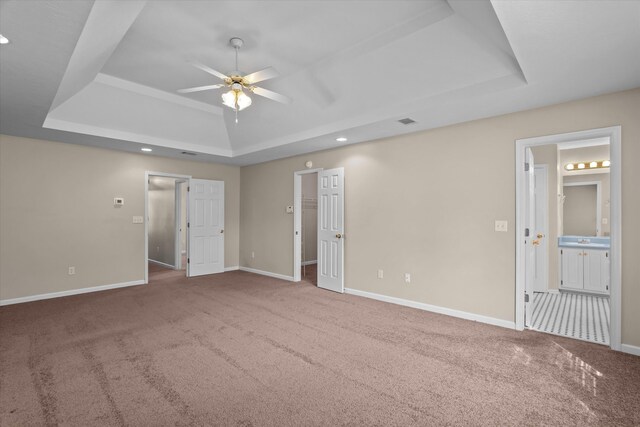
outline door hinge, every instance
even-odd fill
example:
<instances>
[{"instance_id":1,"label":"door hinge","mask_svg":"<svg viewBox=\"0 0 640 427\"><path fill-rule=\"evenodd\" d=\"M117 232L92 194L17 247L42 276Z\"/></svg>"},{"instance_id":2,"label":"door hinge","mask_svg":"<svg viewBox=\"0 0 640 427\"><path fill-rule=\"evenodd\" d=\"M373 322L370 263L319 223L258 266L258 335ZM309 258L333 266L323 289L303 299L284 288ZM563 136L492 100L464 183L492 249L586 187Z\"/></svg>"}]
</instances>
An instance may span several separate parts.
<instances>
[{"instance_id":1,"label":"door hinge","mask_svg":"<svg viewBox=\"0 0 640 427\"><path fill-rule=\"evenodd\" d=\"M529 294L525 293L525 303L528 303L529 301Z\"/></svg>"},{"instance_id":2,"label":"door hinge","mask_svg":"<svg viewBox=\"0 0 640 427\"><path fill-rule=\"evenodd\" d=\"M187 186L187 190L189 193L190 189L190 186Z\"/></svg>"},{"instance_id":3,"label":"door hinge","mask_svg":"<svg viewBox=\"0 0 640 427\"><path fill-rule=\"evenodd\" d=\"M190 228L190 222L188 222L187 225L188 228Z\"/></svg>"},{"instance_id":4,"label":"door hinge","mask_svg":"<svg viewBox=\"0 0 640 427\"><path fill-rule=\"evenodd\" d=\"M605 253L607 258L608 258L608 252Z\"/></svg>"},{"instance_id":5,"label":"door hinge","mask_svg":"<svg viewBox=\"0 0 640 427\"><path fill-rule=\"evenodd\" d=\"M563 285L563 280L561 280L561 285Z\"/></svg>"},{"instance_id":6,"label":"door hinge","mask_svg":"<svg viewBox=\"0 0 640 427\"><path fill-rule=\"evenodd\" d=\"M530 165L528 162L525 162L524 167L524 171L527 172L529 171Z\"/></svg>"},{"instance_id":7,"label":"door hinge","mask_svg":"<svg viewBox=\"0 0 640 427\"><path fill-rule=\"evenodd\" d=\"M187 258L187 262L189 265L190 261L190 258Z\"/></svg>"},{"instance_id":8,"label":"door hinge","mask_svg":"<svg viewBox=\"0 0 640 427\"><path fill-rule=\"evenodd\" d=\"M561 256L563 254L563 250L561 250Z\"/></svg>"}]
</instances>

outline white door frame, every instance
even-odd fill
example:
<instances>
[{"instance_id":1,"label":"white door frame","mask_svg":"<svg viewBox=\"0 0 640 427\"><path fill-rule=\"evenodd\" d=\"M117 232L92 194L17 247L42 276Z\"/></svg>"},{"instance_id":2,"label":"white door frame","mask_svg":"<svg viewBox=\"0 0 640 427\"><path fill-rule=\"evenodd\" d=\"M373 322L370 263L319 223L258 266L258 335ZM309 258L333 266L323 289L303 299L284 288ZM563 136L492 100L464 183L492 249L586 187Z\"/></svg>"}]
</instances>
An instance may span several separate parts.
<instances>
[{"instance_id":1,"label":"white door frame","mask_svg":"<svg viewBox=\"0 0 640 427\"><path fill-rule=\"evenodd\" d=\"M181 184L187 183L188 186L187 179L175 180L175 241L174 245L175 269L180 271L182 268L181 237L182 213L182 188ZM186 233L186 230L183 231Z\"/></svg>"},{"instance_id":2,"label":"white door frame","mask_svg":"<svg viewBox=\"0 0 640 427\"><path fill-rule=\"evenodd\" d=\"M586 181L584 182L577 182L563 183L563 187L569 186L571 187L593 185L597 186L596 187L596 236L602 236L602 210L601 187L601 181ZM564 220L563 222L563 229L564 227ZM564 196L564 190L563 193ZM564 214L564 208L563 211Z\"/></svg>"},{"instance_id":3,"label":"white door frame","mask_svg":"<svg viewBox=\"0 0 640 427\"><path fill-rule=\"evenodd\" d=\"M549 236L549 210L548 171L549 169L547 164L534 164L534 174L539 170L543 172L545 185L543 192L544 192L545 198L540 198L536 197L536 210L540 202L542 206L543 217L542 219L543 227L540 227L538 216L536 212L536 228L535 232L537 233L540 228L544 229L544 235L542 245L538 247L543 249L544 257L539 257L537 251L536 256L536 264L542 263L542 276L543 288L545 292L549 289ZM538 191L536 186L536 195L538 195ZM536 286L534 284L534 291L536 290Z\"/></svg>"},{"instance_id":4,"label":"white door frame","mask_svg":"<svg viewBox=\"0 0 640 427\"><path fill-rule=\"evenodd\" d=\"M149 213L149 178L153 176L172 178L183 180L189 185L191 176L185 175L180 175L161 172L145 171L144 191L145 195L144 216L144 244L145 248L144 255L144 283L148 285L148 279L149 275L148 270L148 237L149 229L148 225ZM187 199L187 217L189 210L189 204ZM187 243L187 258L189 255L189 249ZM189 267L187 264L187 270Z\"/></svg>"},{"instance_id":5,"label":"white door frame","mask_svg":"<svg viewBox=\"0 0 640 427\"><path fill-rule=\"evenodd\" d=\"M301 245L302 203L302 175L316 173L318 174L324 169L320 168L310 169L294 172L294 226L293 230L294 242L293 282L301 282ZM318 232L316 228L316 234Z\"/></svg>"},{"instance_id":6,"label":"white door frame","mask_svg":"<svg viewBox=\"0 0 640 427\"><path fill-rule=\"evenodd\" d=\"M525 204L526 200L525 191L524 154L526 147L530 147L599 138L609 138L610 146L611 208L610 259L611 274L610 293L610 311L611 315L610 332L610 347L614 350L621 351L621 236L621 125L611 127L516 140L516 159L515 164L516 174L516 247L515 321L517 330L524 330L525 292L525 249L524 244Z\"/></svg>"}]
</instances>

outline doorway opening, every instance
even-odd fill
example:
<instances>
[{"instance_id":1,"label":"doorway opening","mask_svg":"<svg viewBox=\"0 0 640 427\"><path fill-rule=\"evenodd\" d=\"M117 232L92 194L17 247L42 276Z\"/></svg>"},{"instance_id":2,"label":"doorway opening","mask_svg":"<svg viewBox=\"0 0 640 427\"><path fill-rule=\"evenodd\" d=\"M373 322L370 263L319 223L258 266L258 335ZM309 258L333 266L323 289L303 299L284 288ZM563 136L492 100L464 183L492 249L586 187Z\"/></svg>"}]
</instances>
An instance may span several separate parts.
<instances>
[{"instance_id":1,"label":"doorway opening","mask_svg":"<svg viewBox=\"0 0 640 427\"><path fill-rule=\"evenodd\" d=\"M309 185L315 181L317 190L315 215L317 219L315 234L317 240L316 265L316 287L344 294L344 202L345 188L344 167L339 167L332 169L319 169L294 172L294 179L294 282L300 282L303 270L314 261L307 257L307 265L302 265L303 251L303 231L302 227L303 219L303 176L309 174L316 174L316 180L311 179ZM314 215L313 209L307 209L307 219ZM307 237L307 244L313 237L314 233L310 230Z\"/></svg>"},{"instance_id":2,"label":"doorway opening","mask_svg":"<svg viewBox=\"0 0 640 427\"><path fill-rule=\"evenodd\" d=\"M621 204L621 128L618 126L607 128L518 140L516 146L516 329L521 330L525 328L607 345L616 350L621 348L620 288L621 266L620 262ZM542 165L547 165L546 178L542 178ZM547 188L547 196L543 201L544 193L538 186Z\"/></svg>"},{"instance_id":3,"label":"doorway opening","mask_svg":"<svg viewBox=\"0 0 640 427\"><path fill-rule=\"evenodd\" d=\"M145 283L149 283L150 273L153 278L163 277L168 274L173 275L188 276L188 243L187 228L188 206L188 185L190 177L184 176L153 172L146 172L145 190Z\"/></svg>"},{"instance_id":4,"label":"doorway opening","mask_svg":"<svg viewBox=\"0 0 640 427\"><path fill-rule=\"evenodd\" d=\"M318 259L317 255L318 239L318 173L322 169L310 169L310 170L295 172L294 181L294 281L302 281L317 286L317 267Z\"/></svg>"}]
</instances>

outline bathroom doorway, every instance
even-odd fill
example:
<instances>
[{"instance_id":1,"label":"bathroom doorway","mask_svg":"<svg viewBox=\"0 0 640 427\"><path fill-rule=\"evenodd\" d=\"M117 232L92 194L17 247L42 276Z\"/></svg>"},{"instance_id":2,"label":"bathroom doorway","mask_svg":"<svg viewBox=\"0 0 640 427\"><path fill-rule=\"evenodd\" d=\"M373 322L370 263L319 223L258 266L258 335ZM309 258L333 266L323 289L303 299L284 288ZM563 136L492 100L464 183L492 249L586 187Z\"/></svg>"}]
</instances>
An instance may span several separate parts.
<instances>
[{"instance_id":1,"label":"bathroom doorway","mask_svg":"<svg viewBox=\"0 0 640 427\"><path fill-rule=\"evenodd\" d=\"M516 221L517 244L516 285L516 329L526 328L606 345L614 349L620 349L620 264L615 262L620 258L620 127L614 127L517 141L516 159L518 167L516 175L517 194ZM546 213L548 225L545 233L538 227L541 210L536 208L535 184L547 186ZM535 285L535 277L541 270L539 265L547 263L546 281L548 285L546 291ZM545 164L548 172L546 183L537 183L529 168L533 165L538 171ZM545 245L548 255L544 256L536 249ZM588 192L575 192L571 190L584 185ZM529 152L529 167L525 163L525 151ZM591 194L592 183L597 190L596 195Z\"/></svg>"}]
</instances>

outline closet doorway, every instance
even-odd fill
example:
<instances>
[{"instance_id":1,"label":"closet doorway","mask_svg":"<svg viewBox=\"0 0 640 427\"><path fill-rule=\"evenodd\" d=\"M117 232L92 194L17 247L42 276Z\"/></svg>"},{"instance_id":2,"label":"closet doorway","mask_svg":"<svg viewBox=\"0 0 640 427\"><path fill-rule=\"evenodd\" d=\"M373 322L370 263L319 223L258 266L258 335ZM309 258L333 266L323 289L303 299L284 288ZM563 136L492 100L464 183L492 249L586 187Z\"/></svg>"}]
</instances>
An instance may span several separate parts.
<instances>
[{"instance_id":1,"label":"closet doorway","mask_svg":"<svg viewBox=\"0 0 640 427\"><path fill-rule=\"evenodd\" d=\"M318 219L318 173L321 169L295 172L294 182L294 281L303 281L317 286L317 267L318 259L317 255Z\"/></svg>"},{"instance_id":2,"label":"closet doorway","mask_svg":"<svg viewBox=\"0 0 640 427\"><path fill-rule=\"evenodd\" d=\"M149 283L149 272L156 276L160 273L174 271L187 275L188 240L187 231L188 187L190 177L160 173L147 173L145 195L146 212L145 231L146 238L145 253L145 282Z\"/></svg>"}]
</instances>

